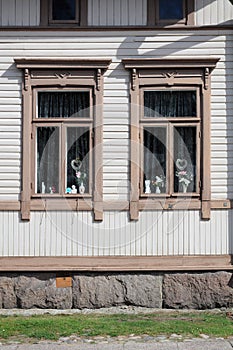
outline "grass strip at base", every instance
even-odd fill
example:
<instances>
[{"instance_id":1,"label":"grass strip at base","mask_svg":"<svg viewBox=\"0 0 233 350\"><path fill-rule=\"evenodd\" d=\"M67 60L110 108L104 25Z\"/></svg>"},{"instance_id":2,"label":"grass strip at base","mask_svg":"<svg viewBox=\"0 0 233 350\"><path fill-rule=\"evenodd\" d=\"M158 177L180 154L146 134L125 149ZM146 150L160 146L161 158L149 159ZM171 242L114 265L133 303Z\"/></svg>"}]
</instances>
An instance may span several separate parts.
<instances>
[{"instance_id":1,"label":"grass strip at base","mask_svg":"<svg viewBox=\"0 0 233 350\"><path fill-rule=\"evenodd\" d=\"M61 337L66 337L74 334L80 337L105 336L126 336L131 334L140 335L146 334L151 336L162 335L170 335L174 333L184 336L198 337L200 334L204 334L215 337L228 337L233 335L233 319L227 316L224 312L220 313L202 312L198 313L180 312L162 313L138 314L133 315L123 314L114 315L92 314L85 315L81 314L71 315L59 315L53 316L49 315L37 316L0 316L0 340L8 340L13 337L15 338L20 337L30 338L33 340L57 340Z\"/></svg>"}]
</instances>

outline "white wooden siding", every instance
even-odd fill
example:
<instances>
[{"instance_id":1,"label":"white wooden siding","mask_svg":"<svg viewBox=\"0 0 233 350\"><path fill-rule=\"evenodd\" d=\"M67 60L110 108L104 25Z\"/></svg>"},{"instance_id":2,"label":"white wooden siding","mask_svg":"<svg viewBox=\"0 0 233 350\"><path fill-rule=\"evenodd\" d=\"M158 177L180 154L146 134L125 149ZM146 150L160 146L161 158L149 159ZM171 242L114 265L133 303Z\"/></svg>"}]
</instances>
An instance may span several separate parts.
<instances>
[{"instance_id":1,"label":"white wooden siding","mask_svg":"<svg viewBox=\"0 0 233 350\"><path fill-rule=\"evenodd\" d=\"M212 75L211 106L211 165L212 197L221 199L226 198L233 198L233 155L232 90L233 70L232 66L233 48L233 36L231 31L203 31L190 32L140 32L139 36L137 31L127 32L72 33L60 32L58 37L54 32L23 32L11 33L0 32L0 200L18 200L20 191L21 137L21 72L15 68L13 57L112 57L112 63L104 76L104 113L103 117L104 141L103 153L104 163L104 200L129 200L129 73L122 67L121 60L126 57L188 57L212 56L219 57L220 61ZM93 223L91 213L87 212L74 213L64 212L32 213L30 222L19 222L18 213L8 212L0 212L0 256L34 256L77 255L81 256L104 255L134 255L227 254L233 251L232 240L233 211L213 211L210 222L200 221L199 211L149 212L141 212L139 222L128 222L128 212L105 212L103 223Z\"/></svg>"},{"instance_id":2,"label":"white wooden siding","mask_svg":"<svg viewBox=\"0 0 233 350\"><path fill-rule=\"evenodd\" d=\"M230 2L229 0L215 0L211 1L207 0L197 0L195 1L196 13L196 25L202 26L203 25L207 25L226 24L233 23L233 6Z\"/></svg>"},{"instance_id":3,"label":"white wooden siding","mask_svg":"<svg viewBox=\"0 0 233 350\"><path fill-rule=\"evenodd\" d=\"M147 0L88 0L88 24L92 26L95 25L107 26L134 25L146 25L147 19ZM0 0L0 26L38 26L40 22L40 0ZM232 22L233 14L233 7L229 0L195 0L196 16L196 24L201 26L204 25L211 25L228 23Z\"/></svg>"},{"instance_id":4,"label":"white wooden siding","mask_svg":"<svg viewBox=\"0 0 233 350\"><path fill-rule=\"evenodd\" d=\"M128 25L146 25L147 21L147 0L88 0L88 24L91 25L113 26Z\"/></svg>"},{"instance_id":5,"label":"white wooden siding","mask_svg":"<svg viewBox=\"0 0 233 350\"><path fill-rule=\"evenodd\" d=\"M152 255L156 256L167 255L217 255L233 253L232 239L233 221L233 211L212 211L212 221L199 221L199 213L194 211L150 212L144 212L140 213L140 221L129 223L127 212L105 212L105 220L101 223L93 223L91 213L83 212L76 213L72 212L62 212L32 213L30 223L19 223L17 212L0 212L0 256L85 256L132 255L141 256ZM8 227L8 233L5 232Z\"/></svg>"},{"instance_id":6,"label":"white wooden siding","mask_svg":"<svg viewBox=\"0 0 233 350\"><path fill-rule=\"evenodd\" d=\"M38 26L40 22L40 0L0 0L0 26Z\"/></svg>"},{"instance_id":7,"label":"white wooden siding","mask_svg":"<svg viewBox=\"0 0 233 350\"><path fill-rule=\"evenodd\" d=\"M136 32L119 32L112 37L112 33L87 34L77 33L60 33L59 37L54 33L18 33L16 38L13 32L5 36L4 32L0 33L0 175L0 200L13 199L17 200L20 192L21 134L21 72L13 65L13 57L20 57L110 57L113 61L105 75L104 82L104 181L104 200L129 200L129 109L129 74L121 64L121 59L125 57L136 57L140 55L144 57L188 57L213 56L221 59L212 75L211 108L211 160L212 198L233 198L233 157L231 153L233 149L233 124L231 119L233 111L232 92L233 70L231 66L231 62L233 55L233 37L231 32L201 32L168 33L164 32L141 32L139 37Z\"/></svg>"}]
</instances>

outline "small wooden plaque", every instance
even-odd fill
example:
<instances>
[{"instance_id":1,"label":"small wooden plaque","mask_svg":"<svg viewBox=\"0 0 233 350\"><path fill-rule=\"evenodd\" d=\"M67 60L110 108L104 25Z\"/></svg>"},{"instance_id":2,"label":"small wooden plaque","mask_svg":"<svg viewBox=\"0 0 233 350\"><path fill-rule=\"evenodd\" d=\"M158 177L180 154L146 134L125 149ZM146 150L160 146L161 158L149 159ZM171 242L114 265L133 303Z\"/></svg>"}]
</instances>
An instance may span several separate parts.
<instances>
[{"instance_id":1,"label":"small wooden plaque","mask_svg":"<svg viewBox=\"0 0 233 350\"><path fill-rule=\"evenodd\" d=\"M72 287L72 277L66 276L62 277L56 277L56 288L63 288Z\"/></svg>"}]
</instances>

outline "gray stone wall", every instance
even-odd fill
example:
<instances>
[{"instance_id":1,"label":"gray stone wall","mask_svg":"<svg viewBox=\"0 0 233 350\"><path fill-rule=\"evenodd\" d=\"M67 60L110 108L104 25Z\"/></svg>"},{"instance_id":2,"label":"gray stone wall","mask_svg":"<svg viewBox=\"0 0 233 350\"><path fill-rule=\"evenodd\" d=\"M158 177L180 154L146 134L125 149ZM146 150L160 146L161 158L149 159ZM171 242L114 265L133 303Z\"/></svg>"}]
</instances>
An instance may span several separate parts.
<instances>
[{"instance_id":1,"label":"gray stone wall","mask_svg":"<svg viewBox=\"0 0 233 350\"><path fill-rule=\"evenodd\" d=\"M116 306L123 305L130 305L155 308L169 308L182 309L186 308L203 309L221 307L233 307L233 280L231 272L222 272L200 273L175 273L171 274L147 273L90 273L72 274L72 287L60 288L56 287L56 273L42 273L0 274L0 308L43 308L66 309L77 308L81 309L86 308L95 308Z\"/></svg>"}]
</instances>

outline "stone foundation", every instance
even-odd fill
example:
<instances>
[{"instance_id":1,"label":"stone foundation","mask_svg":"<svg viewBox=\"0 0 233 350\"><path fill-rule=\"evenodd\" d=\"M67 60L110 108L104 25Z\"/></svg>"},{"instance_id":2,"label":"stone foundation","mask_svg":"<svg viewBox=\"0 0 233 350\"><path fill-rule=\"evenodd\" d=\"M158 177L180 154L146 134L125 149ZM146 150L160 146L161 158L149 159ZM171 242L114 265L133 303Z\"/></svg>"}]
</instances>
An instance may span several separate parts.
<instances>
[{"instance_id":1,"label":"stone foundation","mask_svg":"<svg viewBox=\"0 0 233 350\"><path fill-rule=\"evenodd\" d=\"M171 274L148 273L80 273L82 274L72 273L72 286L57 288L55 273L48 273L0 274L0 308L25 308L23 309L36 308L68 309L75 308L81 309L86 308L97 308L124 305L130 305L154 308L197 309L205 309L225 307L233 307L233 281L232 274L228 272L212 272L210 273L169 273Z\"/></svg>"}]
</instances>

